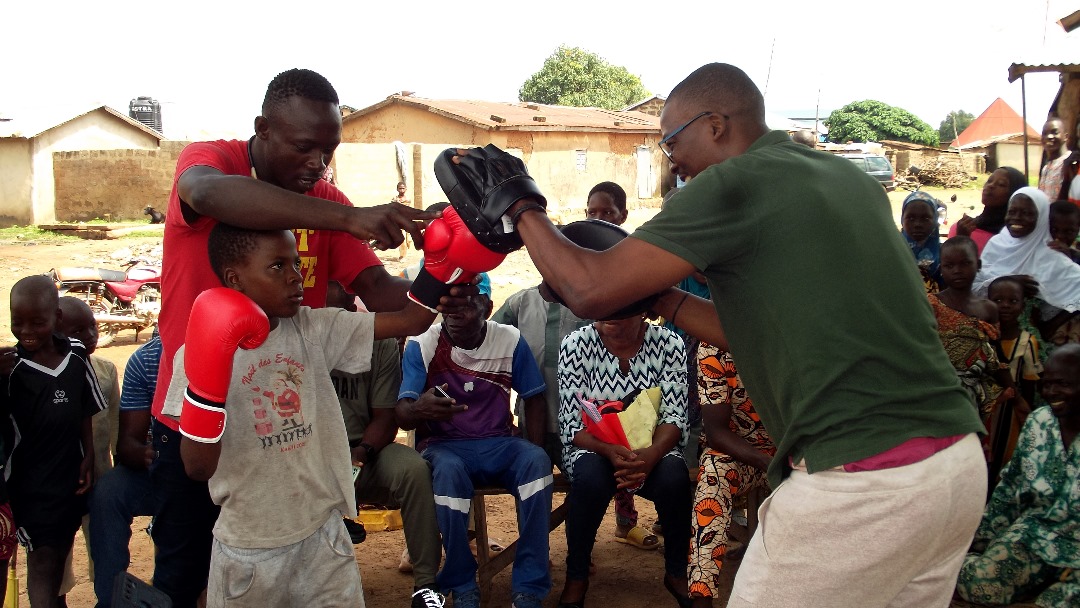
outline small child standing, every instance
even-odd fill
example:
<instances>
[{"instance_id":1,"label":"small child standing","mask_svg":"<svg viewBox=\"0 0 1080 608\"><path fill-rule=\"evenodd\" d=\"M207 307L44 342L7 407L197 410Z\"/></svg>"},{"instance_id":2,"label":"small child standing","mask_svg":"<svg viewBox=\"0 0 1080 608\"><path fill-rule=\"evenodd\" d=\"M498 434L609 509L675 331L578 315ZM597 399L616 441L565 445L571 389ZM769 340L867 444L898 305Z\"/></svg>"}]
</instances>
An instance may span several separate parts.
<instances>
[{"instance_id":1,"label":"small child standing","mask_svg":"<svg viewBox=\"0 0 1080 608\"><path fill-rule=\"evenodd\" d=\"M79 340L84 347L97 377L102 394L106 397L106 410L103 415L95 415L92 420L94 443L94 480L100 480L113 466L118 428L120 391L116 366L110 361L95 354L98 340L98 327L92 311L86 302L76 297L66 296L59 299L62 316L58 332L65 337ZM70 551L65 564L64 580L61 589L62 596L70 592L76 583L72 562L73 555ZM89 556L90 552L89 514L83 516L81 527ZM94 580L94 561L88 556L88 576Z\"/></svg>"},{"instance_id":2,"label":"small child standing","mask_svg":"<svg viewBox=\"0 0 1080 608\"><path fill-rule=\"evenodd\" d=\"M105 408L105 402L84 345L56 333L62 318L56 286L47 276L38 275L22 278L10 289L11 331L18 340L15 355L17 359L8 377L4 405L13 427L14 444L5 473L19 540L27 549L27 593L32 607L64 605L58 596L63 576L65 560L86 510L86 496L93 483L94 454L91 416ZM12 357L8 350L3 356Z\"/></svg>"},{"instance_id":3,"label":"small child standing","mask_svg":"<svg viewBox=\"0 0 1080 608\"><path fill-rule=\"evenodd\" d=\"M941 247L941 261L942 291L928 296L938 324L939 336L962 384L969 392L983 419L984 424L989 424L990 417L998 403L1012 397L1013 384L1007 367L1002 366L991 343L998 338L998 309L992 301L975 296L972 292L973 282L980 265L975 242L968 237L958 236L947 240Z\"/></svg>"},{"instance_id":4,"label":"small child standing","mask_svg":"<svg viewBox=\"0 0 1080 608\"><path fill-rule=\"evenodd\" d=\"M102 393L106 398L106 415L93 417L93 425L95 452L94 478L98 479L113 466L118 427L120 392L117 367L111 361L95 354L98 340L98 328L91 309L84 301L78 298L67 296L59 299L62 318L58 331L61 335L79 340L85 348L91 364L94 369Z\"/></svg>"},{"instance_id":5,"label":"small child standing","mask_svg":"<svg viewBox=\"0 0 1080 608\"><path fill-rule=\"evenodd\" d=\"M990 428L990 477L991 489L1001 468L1011 457L1021 427L1031 408L1042 369L1039 340L1022 327L1020 320L1026 304L1023 285L1018 279L1011 277L999 277L989 284L988 297L997 307L1000 330L1000 338L992 342L999 360L1008 367L1010 376L1016 389L1016 396L1005 403L992 417Z\"/></svg>"},{"instance_id":6,"label":"small child standing","mask_svg":"<svg viewBox=\"0 0 1080 608\"><path fill-rule=\"evenodd\" d=\"M1075 247L1078 235L1080 235L1080 207L1066 200L1059 200L1051 203L1049 207L1049 228L1051 240L1049 244L1050 248L1068 255L1075 263L1080 263L1080 252Z\"/></svg>"},{"instance_id":7,"label":"small child standing","mask_svg":"<svg viewBox=\"0 0 1080 608\"><path fill-rule=\"evenodd\" d=\"M1068 198L1068 190L1069 184L1065 184L1066 164L1070 152L1067 145L1066 132L1063 120L1056 116L1051 116L1044 124L1042 132L1043 162L1038 183L1038 188L1045 193L1051 202Z\"/></svg>"},{"instance_id":8,"label":"small child standing","mask_svg":"<svg viewBox=\"0 0 1080 608\"><path fill-rule=\"evenodd\" d=\"M179 417L182 436L180 452L187 475L196 480L208 480L212 500L222 508L213 530L214 535L206 606L220 607L241 588L244 606L364 606L360 575L342 516L356 512L353 472L364 464L351 459L347 433L329 370L362 373L370 367L373 340L420 333L434 320L434 313L410 301L402 311L375 314L302 307L303 281L293 233L286 230L251 231L218 223L207 239L211 266L225 287L207 290L194 303L184 345L178 350L163 412Z\"/></svg>"}]
</instances>

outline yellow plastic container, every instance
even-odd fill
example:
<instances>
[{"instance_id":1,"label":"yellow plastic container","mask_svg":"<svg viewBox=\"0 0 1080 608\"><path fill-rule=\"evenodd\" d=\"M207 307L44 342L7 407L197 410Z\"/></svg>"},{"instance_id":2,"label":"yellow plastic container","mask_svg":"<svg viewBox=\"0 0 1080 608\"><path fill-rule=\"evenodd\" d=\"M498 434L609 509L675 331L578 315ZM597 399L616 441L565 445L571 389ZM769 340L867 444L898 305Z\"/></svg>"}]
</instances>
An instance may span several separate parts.
<instances>
[{"instance_id":1,"label":"yellow plastic container","mask_svg":"<svg viewBox=\"0 0 1080 608\"><path fill-rule=\"evenodd\" d=\"M357 522L362 523L368 532L387 531L399 530L403 528L403 523L400 510L376 509L364 509L359 511L358 517L354 518Z\"/></svg>"}]
</instances>

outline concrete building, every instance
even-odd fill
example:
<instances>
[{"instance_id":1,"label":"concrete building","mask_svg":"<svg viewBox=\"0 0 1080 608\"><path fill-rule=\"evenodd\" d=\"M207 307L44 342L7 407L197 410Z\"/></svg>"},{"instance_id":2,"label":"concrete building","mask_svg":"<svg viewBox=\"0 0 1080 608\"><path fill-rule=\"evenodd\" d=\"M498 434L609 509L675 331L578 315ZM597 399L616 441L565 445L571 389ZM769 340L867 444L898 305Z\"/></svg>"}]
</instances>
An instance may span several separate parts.
<instances>
[{"instance_id":1,"label":"concrete building","mask_svg":"<svg viewBox=\"0 0 1080 608\"><path fill-rule=\"evenodd\" d=\"M58 122L18 118L0 119L0 225L22 225L48 223L56 220L55 180L53 166L54 154L68 151L135 149L157 149L164 136L119 112L103 105Z\"/></svg>"},{"instance_id":2,"label":"concrete building","mask_svg":"<svg viewBox=\"0 0 1080 608\"><path fill-rule=\"evenodd\" d=\"M588 191L599 181L614 181L626 189L630 206L657 202L668 180L668 163L656 146L659 134L659 118L645 113L525 103L504 103L469 100L434 100L398 94L344 117L342 141L335 158L335 175L343 191L361 193L367 188L354 180L385 183L386 200L393 194L393 186L399 179L405 181L417 207L445 199L433 175L433 159L447 147L476 147L492 143L523 158L554 211L571 211L567 219L577 219L575 210L584 209ZM397 142L393 149L384 145Z\"/></svg>"}]
</instances>

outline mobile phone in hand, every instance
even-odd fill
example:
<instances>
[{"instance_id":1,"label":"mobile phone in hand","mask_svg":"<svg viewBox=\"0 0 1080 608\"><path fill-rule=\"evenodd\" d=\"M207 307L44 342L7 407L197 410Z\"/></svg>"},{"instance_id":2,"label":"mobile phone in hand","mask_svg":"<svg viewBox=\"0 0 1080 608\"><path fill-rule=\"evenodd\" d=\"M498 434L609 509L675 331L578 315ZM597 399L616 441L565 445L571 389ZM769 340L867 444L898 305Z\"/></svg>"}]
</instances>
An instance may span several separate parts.
<instances>
[{"instance_id":1,"label":"mobile phone in hand","mask_svg":"<svg viewBox=\"0 0 1080 608\"><path fill-rule=\"evenodd\" d=\"M440 385L435 385L433 388L435 395L441 398L448 399L453 399Z\"/></svg>"}]
</instances>

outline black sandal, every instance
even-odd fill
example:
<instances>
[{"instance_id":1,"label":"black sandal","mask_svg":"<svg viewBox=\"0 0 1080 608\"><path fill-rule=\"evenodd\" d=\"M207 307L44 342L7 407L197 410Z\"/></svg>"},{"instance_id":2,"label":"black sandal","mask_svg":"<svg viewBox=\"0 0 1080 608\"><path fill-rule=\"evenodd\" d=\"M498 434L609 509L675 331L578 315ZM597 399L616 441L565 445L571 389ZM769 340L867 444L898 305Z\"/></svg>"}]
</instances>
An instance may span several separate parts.
<instances>
[{"instance_id":1,"label":"black sandal","mask_svg":"<svg viewBox=\"0 0 1080 608\"><path fill-rule=\"evenodd\" d=\"M580 599L572 602L562 602L560 598L557 608L584 608L584 604L585 596L587 593L589 584L589 580L587 578L585 581L585 586Z\"/></svg>"}]
</instances>

